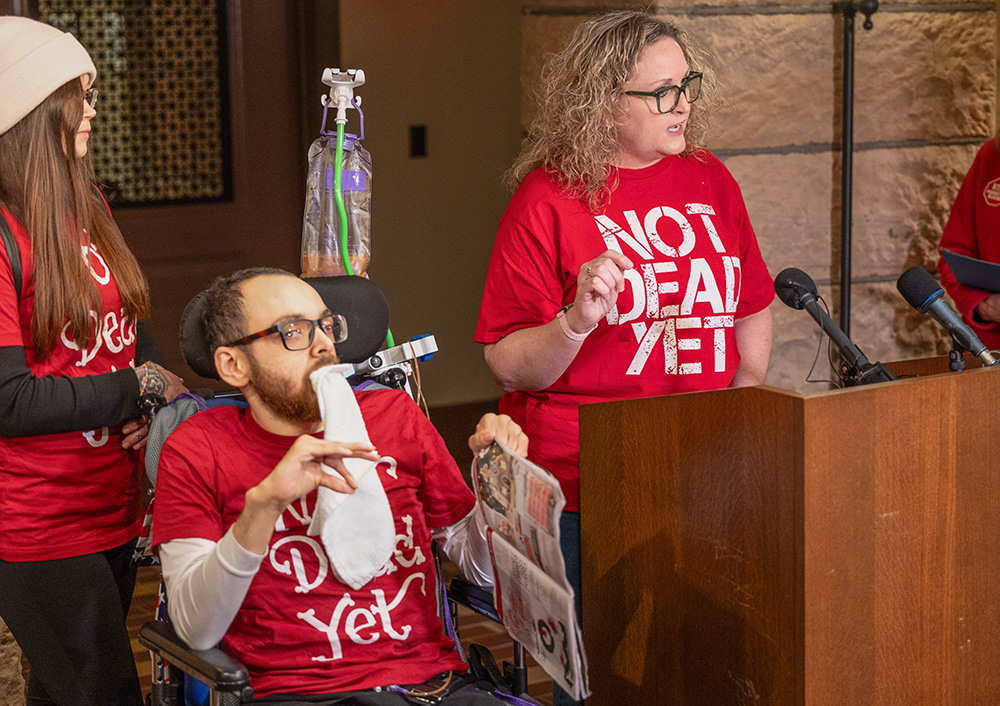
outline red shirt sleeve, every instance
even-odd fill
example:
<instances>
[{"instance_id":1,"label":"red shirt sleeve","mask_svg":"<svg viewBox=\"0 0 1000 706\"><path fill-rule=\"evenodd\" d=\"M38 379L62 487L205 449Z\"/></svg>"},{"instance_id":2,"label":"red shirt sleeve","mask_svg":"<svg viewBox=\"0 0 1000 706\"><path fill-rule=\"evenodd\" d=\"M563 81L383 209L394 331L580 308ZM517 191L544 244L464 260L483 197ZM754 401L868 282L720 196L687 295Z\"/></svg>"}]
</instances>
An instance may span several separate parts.
<instances>
[{"instance_id":1,"label":"red shirt sleeve","mask_svg":"<svg viewBox=\"0 0 1000 706\"><path fill-rule=\"evenodd\" d=\"M218 542L225 532L223 518L218 507L220 500L203 470L214 466L211 460L212 444L203 431L183 424L168 437L161 451L158 466L152 535L153 546L181 538L200 538Z\"/></svg>"},{"instance_id":2,"label":"red shirt sleeve","mask_svg":"<svg viewBox=\"0 0 1000 706\"><path fill-rule=\"evenodd\" d=\"M439 433L416 404L405 392L397 390L369 390L355 393L373 444L383 453L390 453L406 473L407 483L413 491L412 501L419 505L429 528L435 529L450 526L467 515L474 505L475 499Z\"/></svg>"},{"instance_id":3,"label":"red shirt sleeve","mask_svg":"<svg viewBox=\"0 0 1000 706\"><path fill-rule=\"evenodd\" d=\"M944 229L939 249L947 249L960 254L993 262L1000 262L1000 238L990 239L1000 225L1000 204L991 205L986 202L983 192L989 181L1000 178L1000 153L995 140L990 140L981 147L961 186ZM944 287L955 302L964 320L975 329L984 331L997 328L997 324L977 321L973 315L977 306L989 296L988 292L963 286L957 280L942 256L937 265ZM983 226L992 226L989 232L983 232Z\"/></svg>"},{"instance_id":4,"label":"red shirt sleeve","mask_svg":"<svg viewBox=\"0 0 1000 706\"><path fill-rule=\"evenodd\" d=\"M475 498L440 435L415 404L411 402L416 424L423 447L423 481L418 492L418 496L423 508L428 527L434 529L448 527L465 517L475 506Z\"/></svg>"},{"instance_id":5,"label":"red shirt sleeve","mask_svg":"<svg viewBox=\"0 0 1000 706\"><path fill-rule=\"evenodd\" d=\"M22 333L21 318L20 293L16 290L11 267L6 248L0 248L0 346L24 346L24 339ZM25 248L20 244L28 238L22 227L7 210L3 209L0 214L5 219L18 246L21 259L21 286L22 292L26 290L31 274L30 262L25 263Z\"/></svg>"},{"instance_id":6,"label":"red shirt sleeve","mask_svg":"<svg viewBox=\"0 0 1000 706\"><path fill-rule=\"evenodd\" d=\"M737 303L736 318L741 319L759 312L768 307L775 296L773 280L762 257L757 238L751 224L741 190L729 171L719 161L720 177L729 192L729 213L740 236L740 265L741 269L740 292Z\"/></svg>"},{"instance_id":7,"label":"red shirt sleeve","mask_svg":"<svg viewBox=\"0 0 1000 706\"><path fill-rule=\"evenodd\" d=\"M496 342L514 331L544 324L552 320L571 292L575 290L576 280L565 282L565 276L561 274L555 236L557 229L553 221L557 216L548 200L547 176L532 173L522 184L509 205L500 222L489 266L475 337L476 342L487 344Z\"/></svg>"}]
</instances>

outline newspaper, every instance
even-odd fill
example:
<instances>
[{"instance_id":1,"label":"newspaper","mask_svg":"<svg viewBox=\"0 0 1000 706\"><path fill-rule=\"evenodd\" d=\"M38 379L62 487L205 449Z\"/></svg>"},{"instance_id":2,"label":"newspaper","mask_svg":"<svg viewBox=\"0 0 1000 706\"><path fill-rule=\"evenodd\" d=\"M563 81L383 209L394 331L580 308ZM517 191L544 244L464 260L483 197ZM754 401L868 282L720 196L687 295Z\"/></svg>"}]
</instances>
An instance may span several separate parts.
<instances>
[{"instance_id":1,"label":"newspaper","mask_svg":"<svg viewBox=\"0 0 1000 706\"><path fill-rule=\"evenodd\" d=\"M559 539L559 519L566 502L558 482L549 472L523 458L501 443L495 441L473 461L472 476L476 495L488 527L487 532L495 580L494 599L499 614L511 637L520 642L552 679L577 701L590 695L582 635L576 619L573 591L567 580Z\"/></svg>"}]
</instances>

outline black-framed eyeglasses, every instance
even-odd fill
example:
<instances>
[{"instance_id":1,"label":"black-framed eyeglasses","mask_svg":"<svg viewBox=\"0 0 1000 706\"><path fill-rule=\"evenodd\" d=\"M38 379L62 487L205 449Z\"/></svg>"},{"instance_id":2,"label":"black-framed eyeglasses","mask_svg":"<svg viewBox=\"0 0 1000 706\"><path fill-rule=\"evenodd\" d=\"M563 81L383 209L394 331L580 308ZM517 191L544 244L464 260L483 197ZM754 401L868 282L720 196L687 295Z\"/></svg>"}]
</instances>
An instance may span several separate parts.
<instances>
[{"instance_id":1,"label":"black-framed eyeglasses","mask_svg":"<svg viewBox=\"0 0 1000 706\"><path fill-rule=\"evenodd\" d=\"M285 348L290 351L305 350L313 344L317 325L335 343L341 343L348 339L348 329L346 319L340 314L329 314L316 320L301 319L278 324L267 329L259 331L227 344L225 346L247 345L258 339L277 333L281 335L281 341Z\"/></svg>"},{"instance_id":2,"label":"black-framed eyeglasses","mask_svg":"<svg viewBox=\"0 0 1000 706\"><path fill-rule=\"evenodd\" d=\"M655 98L658 112L664 114L673 112L679 103L680 96L683 91L689 103L695 102L700 96L703 74L699 72L692 72L681 81L680 85L664 87L652 92L636 91L625 91L625 95Z\"/></svg>"},{"instance_id":3,"label":"black-framed eyeglasses","mask_svg":"<svg viewBox=\"0 0 1000 706\"><path fill-rule=\"evenodd\" d=\"M90 107L94 108L98 99L99 91L98 89L92 87L85 90L85 100Z\"/></svg>"}]
</instances>

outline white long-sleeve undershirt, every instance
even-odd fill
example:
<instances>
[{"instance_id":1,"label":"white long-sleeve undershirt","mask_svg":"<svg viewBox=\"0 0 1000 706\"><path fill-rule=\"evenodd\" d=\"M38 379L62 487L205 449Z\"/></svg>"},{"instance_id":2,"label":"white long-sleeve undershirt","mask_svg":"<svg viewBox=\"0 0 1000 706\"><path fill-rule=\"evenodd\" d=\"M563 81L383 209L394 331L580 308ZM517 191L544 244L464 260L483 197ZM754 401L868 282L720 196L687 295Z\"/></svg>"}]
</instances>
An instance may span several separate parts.
<instances>
[{"instance_id":1,"label":"white long-sleeve undershirt","mask_svg":"<svg viewBox=\"0 0 1000 706\"><path fill-rule=\"evenodd\" d=\"M266 555L258 555L246 549L234 538L231 527L218 542L199 538L174 539L159 546L163 577L169 599L169 613L178 635L192 648L197 650L213 648L225 634L240 608L252 581ZM483 587L492 586L493 578L485 532L485 523L477 506L467 516L448 527L432 530L433 538L469 581Z\"/></svg>"}]
</instances>

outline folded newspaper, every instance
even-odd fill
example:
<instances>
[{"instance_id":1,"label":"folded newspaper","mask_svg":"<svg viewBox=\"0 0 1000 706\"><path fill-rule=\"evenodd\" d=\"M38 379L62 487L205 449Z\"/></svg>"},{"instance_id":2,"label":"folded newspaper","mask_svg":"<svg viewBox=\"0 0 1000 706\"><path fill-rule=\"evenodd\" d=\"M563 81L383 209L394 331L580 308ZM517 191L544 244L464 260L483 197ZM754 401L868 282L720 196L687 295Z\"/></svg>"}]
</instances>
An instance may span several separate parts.
<instances>
[{"instance_id":1,"label":"folded newspaper","mask_svg":"<svg viewBox=\"0 0 1000 706\"><path fill-rule=\"evenodd\" d=\"M577 701L590 695L582 636L574 608L574 593L567 580L559 539L559 519L566 501L558 482L549 472L528 461L501 443L495 442L481 452L473 462L472 475L476 495L488 526L487 532L495 580L494 599L499 614L511 637L520 642L552 679Z\"/></svg>"}]
</instances>

